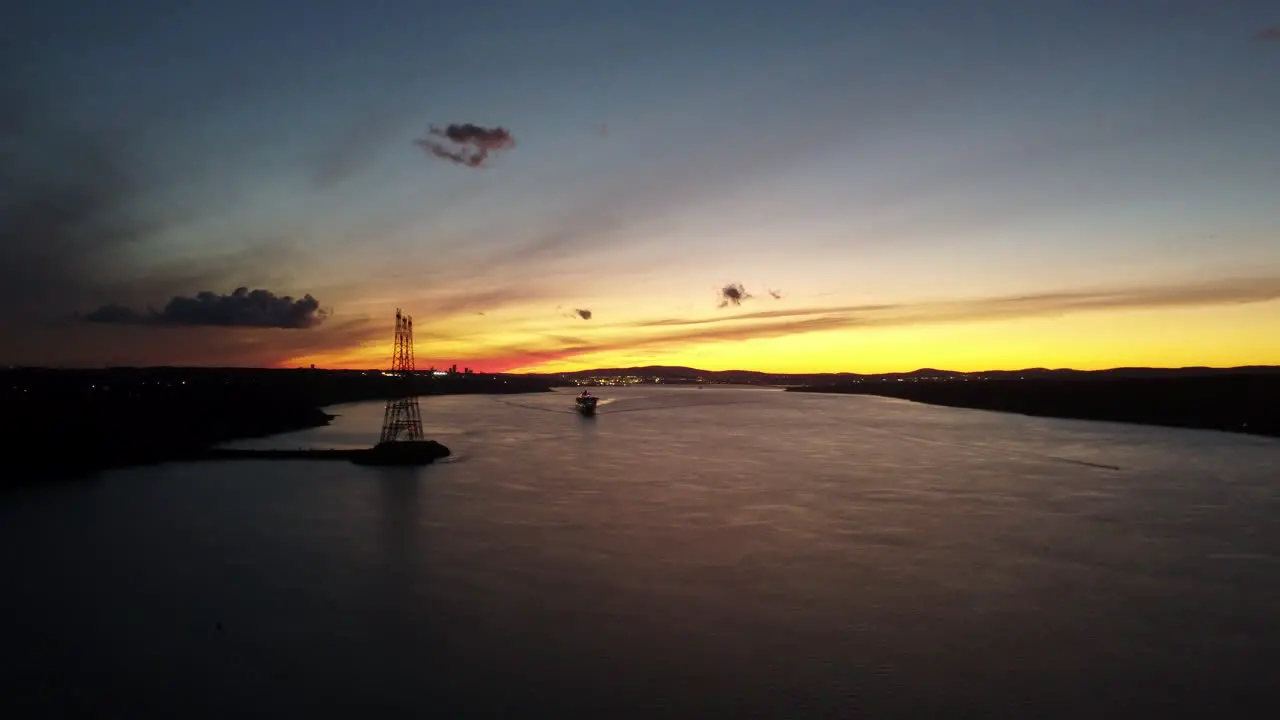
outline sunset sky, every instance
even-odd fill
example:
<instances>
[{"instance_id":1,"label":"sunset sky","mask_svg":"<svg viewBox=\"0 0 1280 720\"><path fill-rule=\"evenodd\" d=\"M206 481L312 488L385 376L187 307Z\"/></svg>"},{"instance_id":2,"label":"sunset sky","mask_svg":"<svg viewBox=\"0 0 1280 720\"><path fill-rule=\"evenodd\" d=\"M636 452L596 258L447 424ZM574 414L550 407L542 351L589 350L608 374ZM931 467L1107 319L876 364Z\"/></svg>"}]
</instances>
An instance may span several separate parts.
<instances>
[{"instance_id":1,"label":"sunset sky","mask_svg":"<svg viewBox=\"0 0 1280 720\"><path fill-rule=\"evenodd\" d=\"M389 363L395 308L414 315L418 363L520 371L656 364L791 372L1078 367L1280 364L1280 9L1273 0L1007 0L973 1L551 0L469 3L331 0L202 3L46 0L6 12L0 47L0 363L72 365L166 364L379 367ZM441 156L478 150L428 132L454 123L502 129L477 167ZM747 294L734 303L723 290L739 283Z\"/></svg>"}]
</instances>

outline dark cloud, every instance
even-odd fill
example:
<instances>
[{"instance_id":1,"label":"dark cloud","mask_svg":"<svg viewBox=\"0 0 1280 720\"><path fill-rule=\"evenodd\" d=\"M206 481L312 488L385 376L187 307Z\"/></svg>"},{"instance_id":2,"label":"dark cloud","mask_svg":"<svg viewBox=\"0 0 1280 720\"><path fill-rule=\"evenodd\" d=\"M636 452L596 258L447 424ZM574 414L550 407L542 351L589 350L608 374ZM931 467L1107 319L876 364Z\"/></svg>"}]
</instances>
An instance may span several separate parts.
<instances>
[{"instance_id":1,"label":"dark cloud","mask_svg":"<svg viewBox=\"0 0 1280 720\"><path fill-rule=\"evenodd\" d=\"M563 317L571 319L591 320L593 316L593 312L589 309L575 308L571 308L565 309L563 306L557 305L556 309Z\"/></svg>"},{"instance_id":2,"label":"dark cloud","mask_svg":"<svg viewBox=\"0 0 1280 720\"><path fill-rule=\"evenodd\" d=\"M428 139L415 139L414 143L433 156L471 167L480 167L487 158L487 152L480 150L452 149Z\"/></svg>"},{"instance_id":3,"label":"dark cloud","mask_svg":"<svg viewBox=\"0 0 1280 720\"><path fill-rule=\"evenodd\" d=\"M444 130L435 127L431 128L430 133L437 136L444 137L457 144L470 145L490 151L504 149L514 146L514 139L506 129L501 127L488 128L469 123L459 124L449 124Z\"/></svg>"},{"instance_id":4,"label":"dark cloud","mask_svg":"<svg viewBox=\"0 0 1280 720\"><path fill-rule=\"evenodd\" d=\"M782 299L783 297L781 291L770 289L766 292L774 299Z\"/></svg>"},{"instance_id":5,"label":"dark cloud","mask_svg":"<svg viewBox=\"0 0 1280 720\"><path fill-rule=\"evenodd\" d=\"M505 128L499 127L488 128L469 123L458 124L454 123L443 128L431 127L426 138L415 139L413 143L434 156L471 167L479 167L483 165L490 153L515 147L515 139Z\"/></svg>"},{"instance_id":6,"label":"dark cloud","mask_svg":"<svg viewBox=\"0 0 1280 720\"><path fill-rule=\"evenodd\" d=\"M1262 30L1255 35L1255 39L1262 42L1280 42L1280 25L1276 25Z\"/></svg>"},{"instance_id":7,"label":"dark cloud","mask_svg":"<svg viewBox=\"0 0 1280 720\"><path fill-rule=\"evenodd\" d=\"M754 297L748 293L742 284L736 283L732 283L724 286L720 291L720 300L718 307L723 308L730 305L739 306L743 301Z\"/></svg>"},{"instance_id":8,"label":"dark cloud","mask_svg":"<svg viewBox=\"0 0 1280 720\"><path fill-rule=\"evenodd\" d=\"M327 315L315 298L308 294L296 300L289 296L277 296L269 290L240 288L227 295L204 291L194 297L174 296L161 311L139 311L117 304L105 305L85 316L85 321L111 324L205 326L259 328L303 329L315 327L323 322Z\"/></svg>"}]
</instances>

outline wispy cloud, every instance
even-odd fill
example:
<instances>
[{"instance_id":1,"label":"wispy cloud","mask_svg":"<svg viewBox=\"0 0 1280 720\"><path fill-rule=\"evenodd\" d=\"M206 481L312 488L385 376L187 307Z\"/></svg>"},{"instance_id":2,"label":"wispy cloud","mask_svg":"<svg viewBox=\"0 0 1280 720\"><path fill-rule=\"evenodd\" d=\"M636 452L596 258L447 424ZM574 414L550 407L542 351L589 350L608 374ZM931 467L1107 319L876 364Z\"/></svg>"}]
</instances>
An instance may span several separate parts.
<instances>
[{"instance_id":1,"label":"wispy cloud","mask_svg":"<svg viewBox=\"0 0 1280 720\"><path fill-rule=\"evenodd\" d=\"M641 321L633 324L637 327L677 327L729 323L744 323L752 321L797 318L819 315L859 313L868 312L881 312L901 307L901 305L853 305L822 307L815 307L753 312L705 318L666 318Z\"/></svg>"},{"instance_id":2,"label":"wispy cloud","mask_svg":"<svg viewBox=\"0 0 1280 720\"><path fill-rule=\"evenodd\" d=\"M1076 312L1119 309L1152 309L1266 302L1280 299L1280 277L1256 277L1217 280L1188 284L1060 292L981 299L954 303L937 303L921 306L925 317L935 308L940 315L963 320L972 317L979 319L1012 316L1057 315ZM948 306L955 307L952 313L944 312Z\"/></svg>"},{"instance_id":3,"label":"wispy cloud","mask_svg":"<svg viewBox=\"0 0 1280 720\"><path fill-rule=\"evenodd\" d=\"M364 361L354 364L378 368L385 367L390 362L393 346L393 324L384 318L361 317L327 322L323 327L303 333L281 330L259 331L236 330L236 336L247 341L257 339L257 344L246 344L238 349L246 358L257 356L256 364L289 367L314 363L321 367L329 367L350 365L352 359Z\"/></svg>"},{"instance_id":4,"label":"wispy cloud","mask_svg":"<svg viewBox=\"0 0 1280 720\"><path fill-rule=\"evenodd\" d=\"M439 291L429 291L413 299L419 317L424 323L445 321L460 315L483 314L518 305L552 299L561 292L550 283L531 279L518 282L474 287L449 288Z\"/></svg>"},{"instance_id":5,"label":"wispy cloud","mask_svg":"<svg viewBox=\"0 0 1280 720\"><path fill-rule=\"evenodd\" d=\"M38 350L42 355L31 358L41 364L75 367L174 365L255 367L342 366L354 359L356 366L383 367L391 360L392 326L382 319L352 318L327 322L322 326L305 331L291 329L195 326L191 327L100 324L69 321L58 325L33 330L48 338ZM56 338L72 334L76 342L59 345ZM20 364L27 361L20 353L12 360Z\"/></svg>"},{"instance_id":6,"label":"wispy cloud","mask_svg":"<svg viewBox=\"0 0 1280 720\"><path fill-rule=\"evenodd\" d=\"M643 321L635 324L640 327L674 327L816 317L840 317L850 326L914 324L975 321L1011 317L1027 317L1113 309L1154 309L1183 306L1200 306L1262 302L1280 299L1280 278L1263 277L1211 281L1197 284L1090 290L910 303L826 306L755 312L724 316L692 319L672 318Z\"/></svg>"},{"instance_id":7,"label":"wispy cloud","mask_svg":"<svg viewBox=\"0 0 1280 720\"><path fill-rule=\"evenodd\" d=\"M493 234L508 241L493 243L491 253L464 268L489 276L513 268L525 270L532 264L549 265L563 259L619 249L614 240L617 234L679 214L711 199L727 195L765 175L829 156L832 140L848 132L844 113L833 111L846 105L834 92L813 106L812 136L824 138L825 142L787 143L777 141L795 128L775 117L761 125L735 126L732 132L690 132L671 137L654 137L645 163L602 167L584 165L580 170L593 176L593 182L574 191L574 202L547 223L518 223ZM808 61L782 65L768 78L755 78L755 85L736 88L726 96L745 105L763 89L759 83L778 88L840 73L826 67L815 69ZM654 250L645 261L660 265L688 252L686 247L662 246L663 232L627 240L633 247L641 243Z\"/></svg>"},{"instance_id":8,"label":"wispy cloud","mask_svg":"<svg viewBox=\"0 0 1280 720\"><path fill-rule=\"evenodd\" d=\"M813 108L814 120L808 132L827 141L799 144L776 141L794 130L791 123L773 115L762 125L745 124L728 132L690 133L644 138L646 129L631 127L628 133L647 143L645 163L614 163L614 159L585 156L576 176L569 178L571 202L534 221L494 219L492 226L452 248L441 249L449 271L438 280L453 286L524 282L532 270L563 273L565 262L616 252L635 253L627 264L634 271L651 270L656 273L666 270L690 249L669 243L661 225L687 209L724 195L732 195L736 189L765 175L829 155L832 140L849 131L843 113L833 111L848 104L833 94L824 94ZM726 97L745 106L766 86L781 88L798 81L813 82L815 73L831 83L841 74L826 66L816 69L808 62L783 62L766 78L754 78L752 84L725 90ZM443 140L437 132L421 140L437 143ZM470 165L467 156L449 159ZM643 226L647 232L631 232ZM591 183L579 182L589 175Z\"/></svg>"},{"instance_id":9,"label":"wispy cloud","mask_svg":"<svg viewBox=\"0 0 1280 720\"><path fill-rule=\"evenodd\" d=\"M1279 25L1266 28L1260 31L1255 35L1255 39L1262 42L1280 42L1280 25Z\"/></svg>"},{"instance_id":10,"label":"wispy cloud","mask_svg":"<svg viewBox=\"0 0 1280 720\"><path fill-rule=\"evenodd\" d=\"M589 344L576 344L559 348L531 350L510 348L500 354L506 357L540 357L539 362L558 361L598 353L667 347L692 343L771 338L811 332L846 329L973 322L1126 309L1154 309L1252 303L1280 300L1280 277L1263 277L1220 280L1186 285L1099 289L911 303L828 306L757 312L709 318L669 318L640 321L625 327L633 328L626 336ZM653 334L636 336L636 329L657 330Z\"/></svg>"},{"instance_id":11,"label":"wispy cloud","mask_svg":"<svg viewBox=\"0 0 1280 720\"><path fill-rule=\"evenodd\" d=\"M403 136L399 134L409 125L409 113L402 106L386 103L368 110L363 107L341 128L336 136L327 138L309 169L309 179L316 190L329 190L350 181L374 166L381 152L391 147L402 148Z\"/></svg>"},{"instance_id":12,"label":"wispy cloud","mask_svg":"<svg viewBox=\"0 0 1280 720\"><path fill-rule=\"evenodd\" d=\"M583 344L568 344L561 347L544 349L504 348L486 361L496 370L524 368L537 364L564 360L598 353L659 348L690 343L771 338L846 327L848 322L840 316L816 316L796 319L787 319L781 322L682 329L649 337L632 338ZM518 358L521 362L513 364L503 364Z\"/></svg>"}]
</instances>

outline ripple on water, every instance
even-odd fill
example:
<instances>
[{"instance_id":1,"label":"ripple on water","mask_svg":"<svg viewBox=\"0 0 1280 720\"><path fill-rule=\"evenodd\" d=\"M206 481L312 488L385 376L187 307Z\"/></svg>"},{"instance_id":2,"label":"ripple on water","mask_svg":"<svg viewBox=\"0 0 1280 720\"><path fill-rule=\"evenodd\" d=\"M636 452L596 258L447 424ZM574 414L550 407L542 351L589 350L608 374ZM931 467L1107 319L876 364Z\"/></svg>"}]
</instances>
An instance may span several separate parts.
<instances>
[{"instance_id":1,"label":"ripple on water","mask_svg":"<svg viewBox=\"0 0 1280 720\"><path fill-rule=\"evenodd\" d=\"M302 696L335 715L376 702L389 714L420 712L423 702L500 714L505 701L551 716L796 714L915 716L1161 716L1173 709L1220 716L1234 703L1270 704L1278 640L1273 609L1280 605L1279 442L1214 433L1028 418L865 398L709 388L610 388L594 421L564 411L568 394L421 399L429 435L442 438L454 454L429 467L399 473L338 463L235 463L161 466L114 473L103 481L35 490L0 504L0 542L8 575L2 651L22 660L0 682L0 708L24 691L57 701L52 675L94 707L226 717L290 708ZM377 438L383 407L374 403L345 406L333 426L269 439L258 446L367 446ZM224 644L211 651L210 627L221 621Z\"/></svg>"}]
</instances>

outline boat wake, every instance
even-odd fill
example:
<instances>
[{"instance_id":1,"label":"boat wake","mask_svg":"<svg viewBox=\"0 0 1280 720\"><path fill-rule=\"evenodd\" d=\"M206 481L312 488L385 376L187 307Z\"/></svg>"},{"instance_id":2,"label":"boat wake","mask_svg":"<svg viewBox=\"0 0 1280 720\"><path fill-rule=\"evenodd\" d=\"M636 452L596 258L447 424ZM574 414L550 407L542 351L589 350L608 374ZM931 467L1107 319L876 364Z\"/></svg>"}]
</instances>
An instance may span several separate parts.
<instances>
[{"instance_id":1,"label":"boat wake","mask_svg":"<svg viewBox=\"0 0 1280 720\"><path fill-rule=\"evenodd\" d=\"M694 402L674 404L652 405L613 410L611 414L630 412L640 412L682 410L688 408L711 406L759 404L760 401L748 400L732 401Z\"/></svg>"},{"instance_id":2,"label":"boat wake","mask_svg":"<svg viewBox=\"0 0 1280 720\"><path fill-rule=\"evenodd\" d=\"M539 406L499 399L495 401L513 407L532 410L560 414L577 412L571 408L564 408Z\"/></svg>"}]
</instances>

